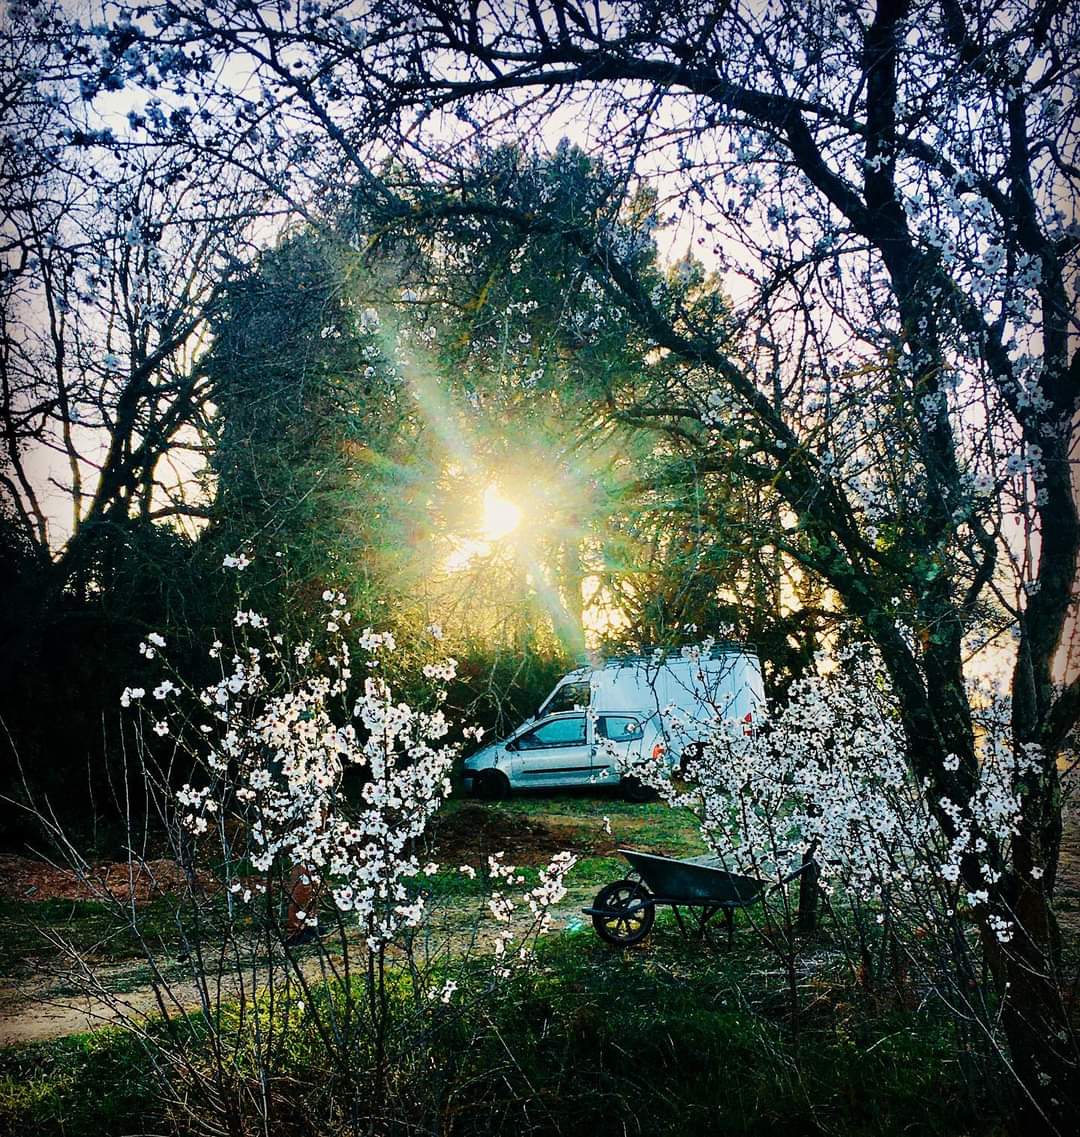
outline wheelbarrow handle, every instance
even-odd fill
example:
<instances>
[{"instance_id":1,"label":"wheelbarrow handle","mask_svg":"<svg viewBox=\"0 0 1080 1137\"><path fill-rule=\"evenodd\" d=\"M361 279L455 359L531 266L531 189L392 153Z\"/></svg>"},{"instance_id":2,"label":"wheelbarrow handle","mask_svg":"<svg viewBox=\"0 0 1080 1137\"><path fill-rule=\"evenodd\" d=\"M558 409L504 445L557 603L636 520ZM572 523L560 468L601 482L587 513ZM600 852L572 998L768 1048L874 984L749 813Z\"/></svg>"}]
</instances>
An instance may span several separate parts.
<instances>
[{"instance_id":1,"label":"wheelbarrow handle","mask_svg":"<svg viewBox=\"0 0 1080 1137\"><path fill-rule=\"evenodd\" d=\"M781 878L767 890L767 895L800 876L812 867L816 867L816 861L809 859L797 868L786 874Z\"/></svg>"}]
</instances>

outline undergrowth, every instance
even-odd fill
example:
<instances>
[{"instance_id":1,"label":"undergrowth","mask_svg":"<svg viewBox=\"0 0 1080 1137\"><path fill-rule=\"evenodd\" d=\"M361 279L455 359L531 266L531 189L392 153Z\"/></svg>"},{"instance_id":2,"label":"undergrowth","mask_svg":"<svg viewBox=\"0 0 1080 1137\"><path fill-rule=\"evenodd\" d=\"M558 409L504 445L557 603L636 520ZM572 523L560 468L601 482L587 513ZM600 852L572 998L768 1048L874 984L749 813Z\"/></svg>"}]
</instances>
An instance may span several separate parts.
<instances>
[{"instance_id":1,"label":"undergrowth","mask_svg":"<svg viewBox=\"0 0 1080 1137\"><path fill-rule=\"evenodd\" d=\"M397 1034L390 1048L391 1070L378 1108L371 1107L370 1040L358 1036L347 1068L329 1060L311 1015L294 1006L279 1027L288 1076L266 1089L274 1100L275 1133L403 1135L589 1134L594 1137L786 1134L883 1135L994 1132L994 1119L980 1114L967 1094L955 1036L945 1015L928 1006L913 1012L884 992L865 991L842 969L830 971L827 960L803 983L801 1012L794 1020L754 942L747 935L734 949L711 953L664 921L642 949L619 954L602 945L586 930L551 938L529 971L493 988L487 968L459 972L460 988L453 1002L418 1016L404 973L390 988ZM157 1080L150 1051L124 1031L114 1031L12 1049L0 1054L0 1130L28 1134L112 1135L185 1129L165 1103L183 1099L183 1078L173 1072L167 1093ZM245 1041L237 1038L225 1079L230 1093L256 1093L245 1065ZM327 988L319 998L341 1000L343 992Z\"/></svg>"}]
</instances>

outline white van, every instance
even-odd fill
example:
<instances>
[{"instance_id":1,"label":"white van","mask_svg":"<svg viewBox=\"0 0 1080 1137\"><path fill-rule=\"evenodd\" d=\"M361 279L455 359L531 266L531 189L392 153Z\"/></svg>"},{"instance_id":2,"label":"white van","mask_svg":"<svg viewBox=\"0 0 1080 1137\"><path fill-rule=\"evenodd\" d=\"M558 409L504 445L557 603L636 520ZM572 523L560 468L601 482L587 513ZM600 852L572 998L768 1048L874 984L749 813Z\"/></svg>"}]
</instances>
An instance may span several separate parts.
<instances>
[{"instance_id":1,"label":"white van","mask_svg":"<svg viewBox=\"0 0 1080 1137\"><path fill-rule=\"evenodd\" d=\"M749 725L764 699L760 663L756 654L741 648L724 647L701 654L690 650L678 657L632 656L610 659L598 668L579 668L563 677L534 717L503 740L481 749L464 762L464 790L482 797L499 798L517 789L622 784L625 795L637 801L648 794L636 779L621 775L620 763L656 759L674 765L688 748L704 740L716 719L739 719Z\"/></svg>"}]
</instances>

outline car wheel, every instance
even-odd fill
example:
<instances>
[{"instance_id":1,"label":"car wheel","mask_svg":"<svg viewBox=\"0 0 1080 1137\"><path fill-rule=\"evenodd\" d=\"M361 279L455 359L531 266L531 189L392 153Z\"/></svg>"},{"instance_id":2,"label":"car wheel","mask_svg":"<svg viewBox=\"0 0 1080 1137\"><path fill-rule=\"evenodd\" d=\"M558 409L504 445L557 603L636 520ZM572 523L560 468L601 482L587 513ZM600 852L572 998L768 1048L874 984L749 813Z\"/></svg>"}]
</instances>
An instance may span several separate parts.
<instances>
[{"instance_id":1,"label":"car wheel","mask_svg":"<svg viewBox=\"0 0 1080 1137\"><path fill-rule=\"evenodd\" d=\"M505 774L497 770L487 770L479 773L475 780L476 796L484 800L492 801L505 799L510 794L510 784Z\"/></svg>"},{"instance_id":2,"label":"car wheel","mask_svg":"<svg viewBox=\"0 0 1080 1137\"><path fill-rule=\"evenodd\" d=\"M652 787L645 784L635 777L629 776L623 778L621 782L622 795L626 801L634 803L643 803L655 800L659 797L658 791Z\"/></svg>"}]
</instances>

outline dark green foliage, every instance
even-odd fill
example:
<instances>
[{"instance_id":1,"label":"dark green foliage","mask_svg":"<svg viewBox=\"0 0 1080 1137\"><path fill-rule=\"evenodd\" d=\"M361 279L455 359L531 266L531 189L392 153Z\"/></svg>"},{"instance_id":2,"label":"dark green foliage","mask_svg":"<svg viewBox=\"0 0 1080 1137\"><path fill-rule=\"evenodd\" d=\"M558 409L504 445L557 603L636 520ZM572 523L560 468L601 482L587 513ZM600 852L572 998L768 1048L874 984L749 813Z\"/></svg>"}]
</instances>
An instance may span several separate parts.
<instances>
[{"instance_id":1,"label":"dark green foliage","mask_svg":"<svg viewBox=\"0 0 1080 1137\"><path fill-rule=\"evenodd\" d=\"M495 650L476 645L473 651L458 658L458 675L448 688L448 704L455 713L456 725L474 725L484 729L487 742L491 736L502 737L534 714L553 689L558 681L574 664L565 654L553 651L550 645L522 643L517 651L505 649Z\"/></svg>"},{"instance_id":2,"label":"dark green foliage","mask_svg":"<svg viewBox=\"0 0 1080 1137\"><path fill-rule=\"evenodd\" d=\"M214 349L197 366L210 374L218 413L209 424L217 482L213 521L193 539L170 526L113 512L83 529L61 576L17 524L0 517L0 722L0 795L55 813L79 841L111 854L122 841L121 818L129 804L139 820L139 793L127 802L119 698L125 685L148 685L137 645L152 630L166 636L171 664L194 686L210 679L206 648L215 637L228 640L240 584L247 595L245 604L273 618L276 626L311 631L325 585L346 586L357 619L386 627L396 606L384 580L386 560L410 556L409 542L387 538L385 506L392 452L408 440L398 377L384 360L374 328L353 285L348 261L302 233L263 255L245 276L231 284L213 323ZM28 812L4 807L3 841L16 849L41 837ZM223 557L245 549L253 560L245 576L221 571Z\"/></svg>"},{"instance_id":3,"label":"dark green foliage","mask_svg":"<svg viewBox=\"0 0 1080 1137\"><path fill-rule=\"evenodd\" d=\"M42 807L47 803L84 843L108 849L115 844L125 796L119 696L124 687L145 678L137 644L151 630L163 632L170 641L170 653L180 669L196 682L205 669L205 654L195 649L203 631L229 617L221 599L221 581L209 570L199 545L167 527L133 519L104 526L96 539L83 544L86 554L75 573L60 585L54 578L52 564L14 540L8 528L0 532L0 571L5 587L0 621L0 793L24 805L32 798ZM25 810L6 808L3 842L11 847L41 837ZM139 791L132 783L133 805L138 805Z\"/></svg>"},{"instance_id":4,"label":"dark green foliage","mask_svg":"<svg viewBox=\"0 0 1080 1137\"><path fill-rule=\"evenodd\" d=\"M246 549L254 559L244 583L259 611L298 623L313 610L324 587L347 584L354 607L366 621L385 615L377 585L386 576L388 497L402 494L400 458L409 445L408 406L400 374L387 359L385 332L372 308L366 308L352 253L302 231L262 254L244 277L229 286L221 314L213 323L214 343L206 364L213 379L219 413L212 465L217 479L213 526L205 538L224 554Z\"/></svg>"}]
</instances>

